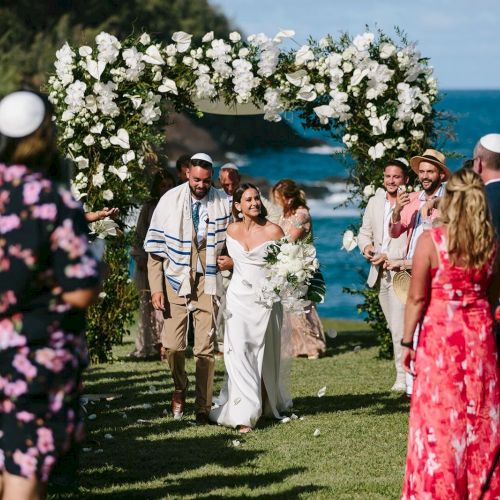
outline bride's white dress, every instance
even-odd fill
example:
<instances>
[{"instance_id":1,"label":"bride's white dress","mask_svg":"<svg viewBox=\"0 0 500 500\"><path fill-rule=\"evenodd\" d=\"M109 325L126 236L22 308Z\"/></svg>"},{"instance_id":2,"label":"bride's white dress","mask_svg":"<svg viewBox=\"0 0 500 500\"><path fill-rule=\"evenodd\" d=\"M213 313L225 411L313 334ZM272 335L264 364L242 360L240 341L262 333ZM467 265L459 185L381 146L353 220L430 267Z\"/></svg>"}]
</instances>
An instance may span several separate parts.
<instances>
[{"instance_id":1,"label":"bride's white dress","mask_svg":"<svg viewBox=\"0 0 500 500\"><path fill-rule=\"evenodd\" d=\"M290 408L292 403L280 381L280 354L282 314L281 304L277 303L271 310L257 303L257 295L265 280L264 258L270 241L264 243L249 251L244 250L240 243L227 235L227 249L234 262L233 275L226 296L226 308L227 312L224 341L224 359L226 370L226 379L219 395L215 400L209 418L218 424L233 427L241 425L253 427L262 414L280 419L280 412ZM267 396L262 406L262 385L264 385Z\"/></svg>"}]
</instances>

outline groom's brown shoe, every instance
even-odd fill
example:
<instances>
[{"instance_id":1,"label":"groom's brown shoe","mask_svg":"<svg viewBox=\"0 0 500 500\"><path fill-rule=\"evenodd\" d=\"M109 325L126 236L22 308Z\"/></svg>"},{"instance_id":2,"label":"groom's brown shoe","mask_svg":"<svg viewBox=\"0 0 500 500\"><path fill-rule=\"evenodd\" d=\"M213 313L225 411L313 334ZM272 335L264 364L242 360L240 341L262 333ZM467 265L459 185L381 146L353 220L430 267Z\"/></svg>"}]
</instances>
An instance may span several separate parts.
<instances>
[{"instance_id":1,"label":"groom's brown shoe","mask_svg":"<svg viewBox=\"0 0 500 500\"><path fill-rule=\"evenodd\" d=\"M175 420L180 420L183 416L185 404L185 391L179 390L174 390L172 397L171 406L172 413Z\"/></svg>"}]
</instances>

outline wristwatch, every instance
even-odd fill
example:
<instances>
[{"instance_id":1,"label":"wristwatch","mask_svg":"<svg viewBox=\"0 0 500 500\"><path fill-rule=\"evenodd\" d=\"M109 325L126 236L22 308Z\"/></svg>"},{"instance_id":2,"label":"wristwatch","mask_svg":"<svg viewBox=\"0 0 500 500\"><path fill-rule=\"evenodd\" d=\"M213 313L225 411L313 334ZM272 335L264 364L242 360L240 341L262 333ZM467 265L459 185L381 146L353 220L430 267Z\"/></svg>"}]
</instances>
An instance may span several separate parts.
<instances>
[{"instance_id":1,"label":"wristwatch","mask_svg":"<svg viewBox=\"0 0 500 500\"><path fill-rule=\"evenodd\" d=\"M400 341L401 346L406 347L412 349L414 348L413 344L413 340L411 341L406 342L403 340Z\"/></svg>"}]
</instances>

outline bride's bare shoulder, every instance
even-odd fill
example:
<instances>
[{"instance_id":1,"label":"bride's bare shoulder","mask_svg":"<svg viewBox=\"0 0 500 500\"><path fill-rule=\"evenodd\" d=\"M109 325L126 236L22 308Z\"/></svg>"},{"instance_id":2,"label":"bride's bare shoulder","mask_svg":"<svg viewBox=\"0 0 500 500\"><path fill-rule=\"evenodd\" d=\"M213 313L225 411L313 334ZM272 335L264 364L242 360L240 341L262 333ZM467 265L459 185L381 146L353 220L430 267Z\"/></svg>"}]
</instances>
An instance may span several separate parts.
<instances>
[{"instance_id":1,"label":"bride's bare shoulder","mask_svg":"<svg viewBox=\"0 0 500 500\"><path fill-rule=\"evenodd\" d=\"M238 223L234 222L230 224L229 224L227 228L227 234L229 234L229 236L233 237L239 233L239 229L241 228L241 223Z\"/></svg>"},{"instance_id":2,"label":"bride's bare shoulder","mask_svg":"<svg viewBox=\"0 0 500 500\"><path fill-rule=\"evenodd\" d=\"M269 221L268 220L265 227L270 240L271 239L276 240L281 238L284 236L284 232L280 226Z\"/></svg>"}]
</instances>

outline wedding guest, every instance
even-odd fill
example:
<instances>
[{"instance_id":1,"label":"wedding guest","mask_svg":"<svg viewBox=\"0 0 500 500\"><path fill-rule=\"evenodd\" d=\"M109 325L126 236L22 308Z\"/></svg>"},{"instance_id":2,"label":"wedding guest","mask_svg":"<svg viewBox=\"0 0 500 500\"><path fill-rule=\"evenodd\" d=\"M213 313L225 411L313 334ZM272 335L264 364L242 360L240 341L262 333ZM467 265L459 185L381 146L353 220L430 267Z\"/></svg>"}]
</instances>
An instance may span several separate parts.
<instances>
[{"instance_id":1,"label":"wedding guest","mask_svg":"<svg viewBox=\"0 0 500 500\"><path fill-rule=\"evenodd\" d=\"M161 338L166 358L172 374L175 388L171 405L174 418L179 419L183 417L188 380L185 365L186 336L189 312L192 311L194 322L194 355L196 359L196 378L195 401L196 422L201 425L208 423L208 413L211 408L212 401L214 366L214 319L217 312L216 299L222 292L216 278L218 257L224 245L227 225L231 216L226 196L212 186L213 161L207 154L197 153L191 157L187 182L165 193L155 208L143 247L148 254L148 277L154 308L165 312L165 319Z\"/></svg>"},{"instance_id":2,"label":"wedding guest","mask_svg":"<svg viewBox=\"0 0 500 500\"><path fill-rule=\"evenodd\" d=\"M284 179L276 183L272 190L273 198L276 204L282 208L282 214L278 223L291 242L300 239L312 239L312 223L304 193L294 181L289 179ZM293 357L306 356L310 359L317 359L326 352L326 341L323 327L314 304L310 304L306 313L297 313L285 312L284 325L291 327L291 349Z\"/></svg>"},{"instance_id":3,"label":"wedding guest","mask_svg":"<svg viewBox=\"0 0 500 500\"><path fill-rule=\"evenodd\" d=\"M149 200L142 207L137 222L135 231L136 241L142 243L133 245L132 254L136 264L135 283L139 293L139 317L138 330L135 342L135 350L128 356L135 359L159 358L160 345L160 336L163 325L163 316L162 312L153 308L151 301L151 294L147 274L147 267L148 255L142 247L150 224L153 213L161 197L176 185L176 181L173 175L164 168L155 173L152 181Z\"/></svg>"},{"instance_id":4,"label":"wedding guest","mask_svg":"<svg viewBox=\"0 0 500 500\"><path fill-rule=\"evenodd\" d=\"M225 163L220 169L219 176L219 180L221 187L228 197L231 204L234 191L237 189L241 182L241 176L238 167L233 163Z\"/></svg>"},{"instance_id":5,"label":"wedding guest","mask_svg":"<svg viewBox=\"0 0 500 500\"><path fill-rule=\"evenodd\" d=\"M422 187L422 191L411 193L400 191L397 196L395 206L389 224L389 233L392 238L396 238L406 233L407 241L405 255L403 262L403 267L412 268L412 260L418 239L424 230L430 228L439 215L437 207L444 190L444 182L451 174L445 163L445 156L440 152L432 149L428 149L420 156L411 157L410 164L412 170L417 173ZM412 393L413 379L409 373L406 377L406 394L410 397ZM388 269L398 269L399 263L388 262Z\"/></svg>"},{"instance_id":6,"label":"wedding guest","mask_svg":"<svg viewBox=\"0 0 500 500\"><path fill-rule=\"evenodd\" d=\"M416 374L410 412L408 450L402 498L406 500L417 498L496 498L500 497L500 468L495 467L495 456L500 452L500 397L499 370L489 301L498 300L500 281L499 263L493 227L488 211L484 187L479 175L470 170L461 169L450 177L439 206L443 224L424 232L418 240L405 316L403 363L405 369ZM421 321L422 325L416 354L414 349L413 338L416 327ZM484 484L492 473L489 485Z\"/></svg>"},{"instance_id":7,"label":"wedding guest","mask_svg":"<svg viewBox=\"0 0 500 500\"><path fill-rule=\"evenodd\" d=\"M190 165L191 154L184 154L179 157L176 162L176 168L178 179L177 185L185 183L188 179L188 172Z\"/></svg>"},{"instance_id":8,"label":"wedding guest","mask_svg":"<svg viewBox=\"0 0 500 500\"><path fill-rule=\"evenodd\" d=\"M404 158L389 160L384 168L383 184L385 189L379 189L369 200L363 216L363 220L358 236L358 245L363 255L371 264L370 270L367 281L368 286L372 288L376 286L379 290L379 301L390 331L392 339L396 372L396 379L391 389L393 391L406 392L405 372L401 363L402 348L400 343L403 335L404 305L396 296L393 289L393 283L394 271L385 268L385 263L390 259L403 259L406 246L406 233L397 238L391 238L389 234L389 222L396 203L398 188L405 185L408 181L408 176L406 170L408 163Z\"/></svg>"},{"instance_id":9,"label":"wedding guest","mask_svg":"<svg viewBox=\"0 0 500 500\"><path fill-rule=\"evenodd\" d=\"M291 407L291 401L287 398L282 384L280 367L281 359L280 338L281 334L282 310L281 304L276 302L271 309L258 302L258 293L266 279L265 257L268 244L283 237L283 232L279 226L267 220L265 208L261 202L259 190L253 184L245 183L234 192L233 214L235 222L229 225L227 232L227 247L234 264L234 274L227 292L227 309L229 313L226 323L224 359L227 377L209 416L211 420L221 425L238 428L239 432L244 433L251 431L262 414L280 419L280 412Z\"/></svg>"},{"instance_id":10,"label":"wedding guest","mask_svg":"<svg viewBox=\"0 0 500 500\"><path fill-rule=\"evenodd\" d=\"M68 457L76 456L75 448L82 438L83 423L79 403L81 375L88 361L85 343L85 309L96 298L99 275L97 262L89 250L87 225L82 207L60 183L57 170L58 161L51 105L44 95L28 91L19 91L7 95L0 104L0 253L0 496L7 499L35 499L44 497L48 480L57 464L72 462ZM66 474L75 473L67 468Z\"/></svg>"},{"instance_id":11,"label":"wedding guest","mask_svg":"<svg viewBox=\"0 0 500 500\"><path fill-rule=\"evenodd\" d=\"M473 168L481 177L485 185L486 193L493 223L496 230L497 238L500 238L500 134L491 133L484 136L480 139L474 150Z\"/></svg>"},{"instance_id":12,"label":"wedding guest","mask_svg":"<svg viewBox=\"0 0 500 500\"><path fill-rule=\"evenodd\" d=\"M485 185L485 189L493 224L495 228L496 232L497 241L500 241L500 134L491 133L484 136L480 139L474 150L473 168L481 177ZM496 332L497 344L500 350L500 302L493 306L496 310Z\"/></svg>"}]
</instances>

